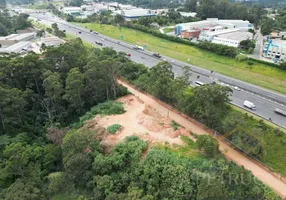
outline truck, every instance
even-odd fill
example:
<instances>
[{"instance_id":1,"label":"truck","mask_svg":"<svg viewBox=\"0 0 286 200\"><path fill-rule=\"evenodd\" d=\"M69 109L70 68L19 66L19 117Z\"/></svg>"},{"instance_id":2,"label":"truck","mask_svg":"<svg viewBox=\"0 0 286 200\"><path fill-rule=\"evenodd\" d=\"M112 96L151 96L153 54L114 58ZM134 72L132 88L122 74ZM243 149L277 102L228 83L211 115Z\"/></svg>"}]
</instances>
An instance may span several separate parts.
<instances>
[{"instance_id":1,"label":"truck","mask_svg":"<svg viewBox=\"0 0 286 200\"><path fill-rule=\"evenodd\" d=\"M137 46L135 46L132 48L136 50L140 50L144 51L144 48L141 46L135 45Z\"/></svg>"},{"instance_id":2,"label":"truck","mask_svg":"<svg viewBox=\"0 0 286 200\"><path fill-rule=\"evenodd\" d=\"M255 110L256 108L255 104L249 101L245 100L244 103L244 107L248 108L252 110Z\"/></svg>"}]
</instances>

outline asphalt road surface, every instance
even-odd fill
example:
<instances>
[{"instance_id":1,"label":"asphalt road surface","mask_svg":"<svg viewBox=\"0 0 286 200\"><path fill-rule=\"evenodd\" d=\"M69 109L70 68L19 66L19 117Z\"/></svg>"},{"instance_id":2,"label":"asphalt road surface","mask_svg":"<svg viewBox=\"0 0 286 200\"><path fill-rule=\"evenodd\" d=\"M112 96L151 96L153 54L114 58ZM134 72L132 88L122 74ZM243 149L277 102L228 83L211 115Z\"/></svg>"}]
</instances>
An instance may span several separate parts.
<instances>
[{"instance_id":1,"label":"asphalt road surface","mask_svg":"<svg viewBox=\"0 0 286 200\"><path fill-rule=\"evenodd\" d=\"M44 14L30 14L32 19L41 20L38 22L49 26L53 23L57 22L60 29L64 30L68 33L75 35L92 44L95 45L95 41L99 41L103 43L103 47L110 47L119 52L121 51L132 54L130 58L134 62L143 64L149 68L154 66L161 61L167 61L172 64L174 74L178 75L182 74L182 66L186 66L191 67L193 84L197 81L208 83L215 81L221 84L225 84L233 89L233 93L231 97L232 103L233 104L239 107L247 110L267 120L271 118L272 122L282 127L286 128L286 118L273 112L275 108L277 108L286 111L286 96L245 82L222 75L214 72L212 73L208 70L195 66L170 58L163 56L159 58L152 56L153 52L133 49L133 45L127 43L123 41L116 40L101 34L95 34L86 29L72 25L63 20L56 17L49 13ZM256 112L243 107L243 102L246 100L253 102L256 106ZM238 91L232 87L237 86L242 90ZM78 32L81 31L81 34Z\"/></svg>"}]
</instances>

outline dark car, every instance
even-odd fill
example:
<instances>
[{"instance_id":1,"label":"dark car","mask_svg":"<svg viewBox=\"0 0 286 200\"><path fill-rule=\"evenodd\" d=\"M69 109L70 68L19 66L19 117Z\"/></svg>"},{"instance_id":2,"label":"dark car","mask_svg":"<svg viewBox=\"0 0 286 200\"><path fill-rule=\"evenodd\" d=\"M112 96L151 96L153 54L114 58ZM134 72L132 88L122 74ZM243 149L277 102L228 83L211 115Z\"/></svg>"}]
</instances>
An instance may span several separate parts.
<instances>
[{"instance_id":1,"label":"dark car","mask_svg":"<svg viewBox=\"0 0 286 200\"><path fill-rule=\"evenodd\" d=\"M103 43L101 42L95 41L95 45L96 44L100 46L103 46Z\"/></svg>"},{"instance_id":2,"label":"dark car","mask_svg":"<svg viewBox=\"0 0 286 200\"><path fill-rule=\"evenodd\" d=\"M90 32L93 32L91 29Z\"/></svg>"},{"instance_id":3,"label":"dark car","mask_svg":"<svg viewBox=\"0 0 286 200\"><path fill-rule=\"evenodd\" d=\"M83 32L80 31L77 33L81 34Z\"/></svg>"},{"instance_id":4,"label":"dark car","mask_svg":"<svg viewBox=\"0 0 286 200\"><path fill-rule=\"evenodd\" d=\"M63 30L63 32L66 32L66 30Z\"/></svg>"},{"instance_id":5,"label":"dark car","mask_svg":"<svg viewBox=\"0 0 286 200\"><path fill-rule=\"evenodd\" d=\"M161 55L157 53L153 53L153 56L159 58L161 58Z\"/></svg>"}]
</instances>

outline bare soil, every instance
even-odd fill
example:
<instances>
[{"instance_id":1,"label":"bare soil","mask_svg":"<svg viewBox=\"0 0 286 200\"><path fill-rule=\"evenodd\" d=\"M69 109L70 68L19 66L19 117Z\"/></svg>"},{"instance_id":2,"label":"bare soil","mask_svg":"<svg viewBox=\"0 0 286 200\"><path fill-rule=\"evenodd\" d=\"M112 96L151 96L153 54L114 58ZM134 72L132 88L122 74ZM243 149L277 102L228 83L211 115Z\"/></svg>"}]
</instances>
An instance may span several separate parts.
<instances>
[{"instance_id":1,"label":"bare soil","mask_svg":"<svg viewBox=\"0 0 286 200\"><path fill-rule=\"evenodd\" d=\"M97 116L92 120L87 123L89 128L97 129L100 127L108 128L107 127L113 124L119 124L123 127L114 134L108 134L102 139L101 143L105 146L111 147L118 143L128 136L135 135L139 137L150 145L161 143L162 144L167 143L171 145L176 144L180 145L184 144L180 137L181 135L185 135L190 136L190 130L180 127L176 130L171 126L172 121L170 118L163 115L153 109L152 107L145 104L139 99L133 95L127 95L117 100L118 102L122 102L126 111L125 113L118 115L105 116L103 117Z\"/></svg>"}]
</instances>

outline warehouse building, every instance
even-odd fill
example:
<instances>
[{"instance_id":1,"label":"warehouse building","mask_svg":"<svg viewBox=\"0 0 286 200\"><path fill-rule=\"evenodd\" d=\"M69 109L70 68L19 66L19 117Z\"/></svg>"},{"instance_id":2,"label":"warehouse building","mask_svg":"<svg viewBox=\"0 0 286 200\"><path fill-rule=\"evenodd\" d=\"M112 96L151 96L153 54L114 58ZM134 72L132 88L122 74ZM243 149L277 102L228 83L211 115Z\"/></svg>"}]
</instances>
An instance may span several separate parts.
<instances>
[{"instance_id":1,"label":"warehouse building","mask_svg":"<svg viewBox=\"0 0 286 200\"><path fill-rule=\"evenodd\" d=\"M274 61L278 61L285 62L286 60L286 41L281 40L277 39L278 40L271 40L265 44L265 46L263 52L263 57L271 59Z\"/></svg>"},{"instance_id":2,"label":"warehouse building","mask_svg":"<svg viewBox=\"0 0 286 200\"><path fill-rule=\"evenodd\" d=\"M31 42L27 41L22 41L5 48L0 48L0 53L24 53L28 52L31 46Z\"/></svg>"},{"instance_id":3,"label":"warehouse building","mask_svg":"<svg viewBox=\"0 0 286 200\"><path fill-rule=\"evenodd\" d=\"M62 44L63 43L65 42L61 39L57 37L45 37L47 38L43 38L42 37L41 42L47 46L58 46Z\"/></svg>"},{"instance_id":4,"label":"warehouse building","mask_svg":"<svg viewBox=\"0 0 286 200\"><path fill-rule=\"evenodd\" d=\"M151 17L156 16L156 13L151 10L138 8L139 9L123 10L116 11L115 10L114 15L119 14L123 16L127 20L132 20L137 19L141 17Z\"/></svg>"}]
</instances>

